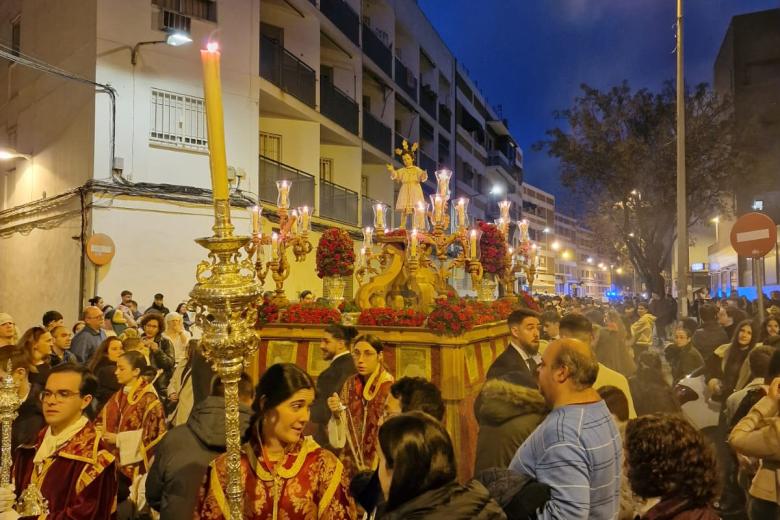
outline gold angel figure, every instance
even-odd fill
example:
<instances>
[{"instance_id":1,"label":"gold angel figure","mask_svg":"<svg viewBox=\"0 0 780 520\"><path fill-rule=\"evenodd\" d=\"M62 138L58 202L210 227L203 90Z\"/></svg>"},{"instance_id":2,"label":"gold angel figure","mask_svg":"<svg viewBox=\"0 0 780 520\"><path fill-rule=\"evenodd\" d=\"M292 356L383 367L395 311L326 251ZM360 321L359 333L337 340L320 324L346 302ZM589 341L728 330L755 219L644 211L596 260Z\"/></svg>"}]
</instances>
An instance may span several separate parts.
<instances>
[{"instance_id":1,"label":"gold angel figure","mask_svg":"<svg viewBox=\"0 0 780 520\"><path fill-rule=\"evenodd\" d=\"M398 148L394 151L401 159L404 167L395 170L391 164L386 164L387 168L390 173L393 180L402 184L399 193L396 204L396 210L401 213L401 220L400 227L405 228L407 216L412 216L415 208L418 203L424 203L424 198L421 183L427 181L427 173L423 170L414 164L414 154L418 148L417 142L410 147L405 139L402 143L403 149Z\"/></svg>"}]
</instances>

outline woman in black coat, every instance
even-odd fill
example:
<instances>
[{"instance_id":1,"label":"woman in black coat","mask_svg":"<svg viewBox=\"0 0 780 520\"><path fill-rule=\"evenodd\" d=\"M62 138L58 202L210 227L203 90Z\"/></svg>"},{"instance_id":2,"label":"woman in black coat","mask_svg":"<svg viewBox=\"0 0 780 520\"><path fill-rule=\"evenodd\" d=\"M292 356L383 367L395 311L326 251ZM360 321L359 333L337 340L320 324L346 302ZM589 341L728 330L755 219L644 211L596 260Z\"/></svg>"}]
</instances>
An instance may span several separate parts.
<instances>
[{"instance_id":1,"label":"woman in black coat","mask_svg":"<svg viewBox=\"0 0 780 520\"><path fill-rule=\"evenodd\" d=\"M122 387L118 382L115 375L116 363L119 358L124 352L123 342L117 337L113 336L105 339L99 346L88 365L89 370L94 374L98 381L98 388L95 398L97 402L96 412L99 411L112 395Z\"/></svg>"}]
</instances>

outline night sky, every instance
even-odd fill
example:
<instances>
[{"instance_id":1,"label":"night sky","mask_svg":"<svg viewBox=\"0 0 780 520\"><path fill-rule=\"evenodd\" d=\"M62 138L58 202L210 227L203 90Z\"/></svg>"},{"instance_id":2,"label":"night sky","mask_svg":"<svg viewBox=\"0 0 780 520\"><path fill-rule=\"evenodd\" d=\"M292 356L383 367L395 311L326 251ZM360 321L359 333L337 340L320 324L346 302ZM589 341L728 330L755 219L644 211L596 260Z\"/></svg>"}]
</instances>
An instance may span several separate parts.
<instances>
[{"instance_id":1,"label":"night sky","mask_svg":"<svg viewBox=\"0 0 780 520\"><path fill-rule=\"evenodd\" d=\"M583 82L598 88L607 88L627 79L633 88L658 89L662 81L675 78L675 0L418 0L419 5L462 65L466 68L492 106L501 105L504 117L509 118L510 130L524 150L526 181L568 199L565 189L560 186L556 161L547 157L546 152L533 152L530 145L545 137L545 131L557 125L551 111L569 107ZM732 16L745 13L780 7L780 0L684 0L684 51L686 80L689 84L703 82L711 83L714 61Z\"/></svg>"}]
</instances>

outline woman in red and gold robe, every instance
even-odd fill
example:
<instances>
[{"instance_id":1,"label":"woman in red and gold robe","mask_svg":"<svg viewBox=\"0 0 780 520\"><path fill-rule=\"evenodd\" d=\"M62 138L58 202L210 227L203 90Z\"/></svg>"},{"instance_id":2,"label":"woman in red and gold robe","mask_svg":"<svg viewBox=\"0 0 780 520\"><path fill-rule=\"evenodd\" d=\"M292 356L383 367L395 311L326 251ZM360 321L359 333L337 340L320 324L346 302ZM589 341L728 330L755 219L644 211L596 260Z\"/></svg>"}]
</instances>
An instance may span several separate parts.
<instances>
[{"instance_id":1,"label":"woman in red and gold robe","mask_svg":"<svg viewBox=\"0 0 780 520\"><path fill-rule=\"evenodd\" d=\"M355 340L353 352L357 373L347 379L338 396L335 394L328 399L328 405L333 415L328 425L329 441L333 447L342 448L340 458L350 479L360 471L376 469L378 464L377 448L378 444L378 431L385 407L385 403L395 379L382 367L382 357L383 343L377 338L370 335L362 335Z\"/></svg>"},{"instance_id":2,"label":"woman in red and gold robe","mask_svg":"<svg viewBox=\"0 0 780 520\"><path fill-rule=\"evenodd\" d=\"M293 364L277 364L271 366L260 379L253 408L257 411L250 429L250 440L245 444L241 458L241 469L243 493L243 518L247 520L307 520L311 519L344 520L356 518L356 510L348 491L349 484L343 466L331 452L322 448L309 437L303 437L302 433L309 419L311 403L314 399L314 384L308 375ZM230 517L227 490L227 455L223 454L212 463L201 492L195 518L205 520L218 520Z\"/></svg>"},{"instance_id":3,"label":"woman in red and gold robe","mask_svg":"<svg viewBox=\"0 0 780 520\"><path fill-rule=\"evenodd\" d=\"M140 475L147 473L151 465L154 448L161 440L166 431L164 408L153 386L141 376L141 372L148 366L141 352L132 351L122 354L117 363L116 373L117 380L123 387L111 397L102 410L96 424L104 433L103 438L108 444L117 459L120 476L126 478L126 483L131 483Z\"/></svg>"}]
</instances>

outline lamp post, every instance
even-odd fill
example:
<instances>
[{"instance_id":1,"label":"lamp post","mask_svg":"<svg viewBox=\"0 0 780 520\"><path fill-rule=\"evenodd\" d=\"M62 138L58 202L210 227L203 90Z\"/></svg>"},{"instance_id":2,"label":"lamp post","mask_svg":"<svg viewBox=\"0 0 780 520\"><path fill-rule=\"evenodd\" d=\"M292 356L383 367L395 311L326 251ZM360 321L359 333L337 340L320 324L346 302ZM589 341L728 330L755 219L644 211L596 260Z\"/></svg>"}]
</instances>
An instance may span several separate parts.
<instances>
[{"instance_id":1,"label":"lamp post","mask_svg":"<svg viewBox=\"0 0 780 520\"><path fill-rule=\"evenodd\" d=\"M687 276L689 259L688 249L686 175L685 158L685 116L684 93L683 54L683 14L682 0L677 0L677 44L676 49L677 57L676 100L677 138L676 142L677 168L677 271L678 306L679 315L684 319L688 314Z\"/></svg>"}]
</instances>

